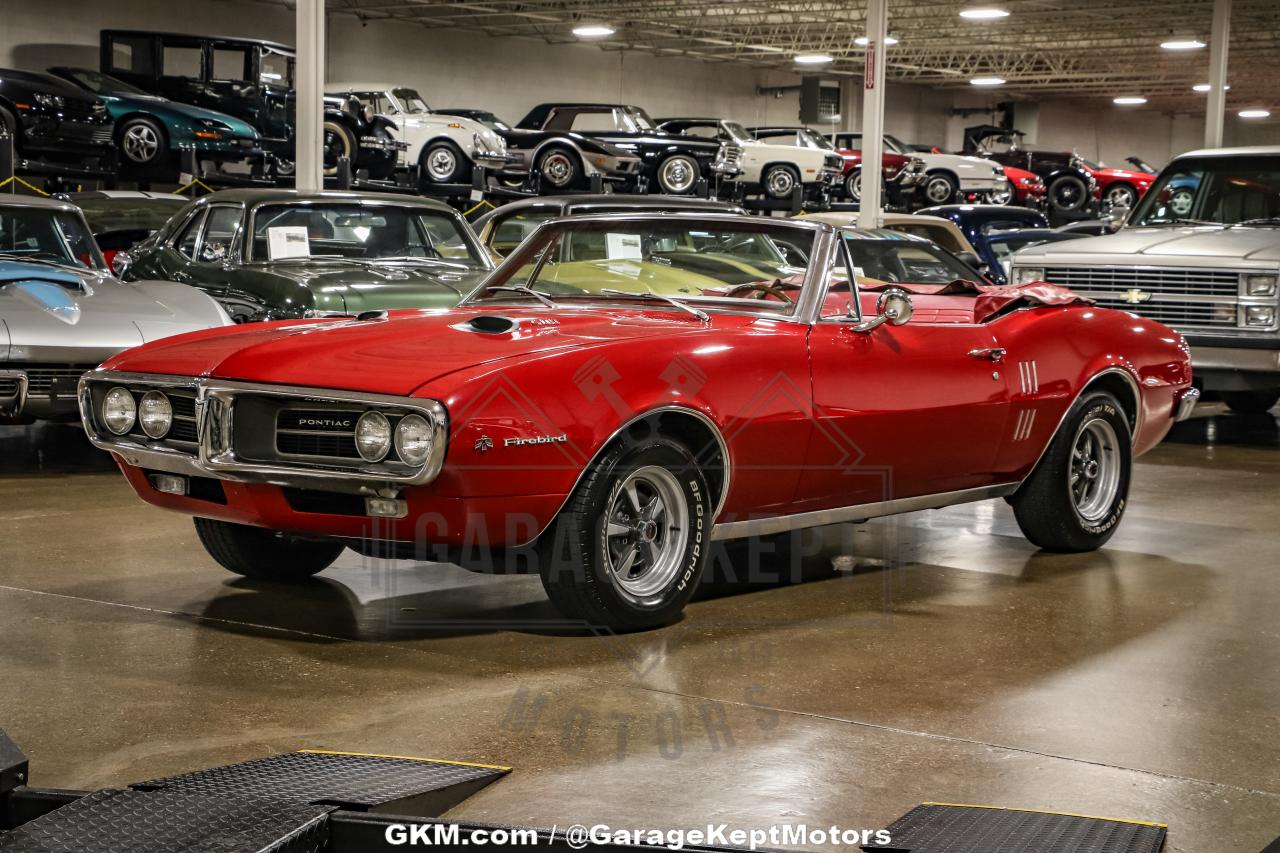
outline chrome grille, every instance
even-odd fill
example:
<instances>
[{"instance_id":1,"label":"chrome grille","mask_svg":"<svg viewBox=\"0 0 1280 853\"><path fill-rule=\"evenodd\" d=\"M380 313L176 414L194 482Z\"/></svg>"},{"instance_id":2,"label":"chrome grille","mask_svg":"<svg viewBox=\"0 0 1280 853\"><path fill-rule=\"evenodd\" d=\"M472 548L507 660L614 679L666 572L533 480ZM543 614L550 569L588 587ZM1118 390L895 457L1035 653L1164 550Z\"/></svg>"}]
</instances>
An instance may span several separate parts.
<instances>
[{"instance_id":1,"label":"chrome grille","mask_svg":"<svg viewBox=\"0 0 1280 853\"><path fill-rule=\"evenodd\" d=\"M46 364L6 363L0 362L0 370L12 369L26 372L28 379L28 396L43 396L51 394L56 381L60 386L60 393L66 396L74 396L76 384L84 373L95 369L96 364Z\"/></svg>"},{"instance_id":2,"label":"chrome grille","mask_svg":"<svg viewBox=\"0 0 1280 853\"><path fill-rule=\"evenodd\" d=\"M1047 267L1046 281L1076 290L1125 292L1136 289L1156 293L1222 296L1234 299L1238 296L1240 275L1234 271L1199 269L1175 269L1116 267Z\"/></svg>"},{"instance_id":3,"label":"chrome grille","mask_svg":"<svg viewBox=\"0 0 1280 853\"><path fill-rule=\"evenodd\" d=\"M1067 287L1105 307L1128 311L1176 328L1237 328L1240 273L1230 270L1129 267L1074 267L1052 266L1045 269L1045 281Z\"/></svg>"},{"instance_id":4,"label":"chrome grille","mask_svg":"<svg viewBox=\"0 0 1280 853\"><path fill-rule=\"evenodd\" d=\"M276 416L275 448L278 453L288 456L306 456L326 458L360 459L355 443L355 425L363 410L331 410L281 409Z\"/></svg>"}]
</instances>

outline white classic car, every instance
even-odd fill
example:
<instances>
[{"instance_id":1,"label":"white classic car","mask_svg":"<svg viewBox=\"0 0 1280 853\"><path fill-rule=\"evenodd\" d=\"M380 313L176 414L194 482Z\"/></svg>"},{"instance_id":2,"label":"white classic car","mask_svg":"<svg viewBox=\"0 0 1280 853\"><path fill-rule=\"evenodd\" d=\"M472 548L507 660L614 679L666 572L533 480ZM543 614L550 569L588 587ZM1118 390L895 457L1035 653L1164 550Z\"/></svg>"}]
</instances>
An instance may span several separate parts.
<instances>
[{"instance_id":1,"label":"white classic car","mask_svg":"<svg viewBox=\"0 0 1280 853\"><path fill-rule=\"evenodd\" d=\"M423 186L469 182L475 165L499 171L511 163L505 141L491 128L473 119L435 113L413 87L392 84L332 83L326 85L326 94L355 98L375 113L391 120L396 126L400 139L409 145L398 167L403 169L415 164L419 165L419 181Z\"/></svg>"},{"instance_id":2,"label":"white classic car","mask_svg":"<svg viewBox=\"0 0 1280 853\"><path fill-rule=\"evenodd\" d=\"M807 197L819 196L839 183L844 166L843 159L834 152L758 140L738 122L709 118L658 118L659 129L672 133L714 140L737 146L741 151L739 166L741 172L736 179L756 188L767 197L780 199L789 198L796 186L803 186Z\"/></svg>"},{"instance_id":3,"label":"white classic car","mask_svg":"<svg viewBox=\"0 0 1280 853\"><path fill-rule=\"evenodd\" d=\"M1280 145L1194 151L1179 156L1167 165L1115 234L1027 248L1014 255L1010 271L1014 285L1043 279L1067 287L1102 304L1163 322L1183 333L1191 347L1196 384L1219 395L1234 411L1265 412L1280 399Z\"/></svg>"},{"instance_id":4,"label":"white classic car","mask_svg":"<svg viewBox=\"0 0 1280 853\"><path fill-rule=\"evenodd\" d=\"M949 204L960 194L975 194L986 197L1005 187L1007 178L1001 165L985 158L918 150L902 142L892 135L885 134L883 140L884 149L889 152L921 158L925 163L927 177L922 193L929 205ZM861 133L835 133L835 143L837 147L862 150Z\"/></svg>"}]
</instances>

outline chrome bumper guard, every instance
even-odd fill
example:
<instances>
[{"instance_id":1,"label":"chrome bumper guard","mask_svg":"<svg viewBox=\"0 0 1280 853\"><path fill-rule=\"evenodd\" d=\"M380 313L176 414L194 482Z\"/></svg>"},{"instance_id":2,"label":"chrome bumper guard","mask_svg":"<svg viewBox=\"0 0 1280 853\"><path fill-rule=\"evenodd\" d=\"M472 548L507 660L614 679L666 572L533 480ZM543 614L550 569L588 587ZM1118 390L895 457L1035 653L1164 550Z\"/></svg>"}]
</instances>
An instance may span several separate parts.
<instances>
[{"instance_id":1,"label":"chrome bumper guard","mask_svg":"<svg viewBox=\"0 0 1280 853\"><path fill-rule=\"evenodd\" d=\"M282 386L174 376L91 371L83 377L78 386L81 420L92 445L119 455L128 464L145 469L198 477L210 477L229 481L262 483L393 498L402 486L425 485L439 474L447 448L448 426L444 406L433 400L305 387ZM245 395L326 404L361 404L371 409L390 408L423 416L434 428L430 456L422 466L402 473L356 459L349 465L250 461L237 457L233 442L236 399ZM163 440L152 441L133 434L118 436L100 429L94 416L92 385L184 389L195 392L198 442L195 451L167 446Z\"/></svg>"},{"instance_id":2,"label":"chrome bumper guard","mask_svg":"<svg viewBox=\"0 0 1280 853\"><path fill-rule=\"evenodd\" d=\"M1193 387L1189 387L1183 391L1175 406L1175 413L1174 418L1175 422L1180 422L1189 418L1200 399L1201 393L1199 389Z\"/></svg>"},{"instance_id":3,"label":"chrome bumper guard","mask_svg":"<svg viewBox=\"0 0 1280 853\"><path fill-rule=\"evenodd\" d=\"M16 417L23 411L28 388L28 377L24 371L10 370L0 370L0 416L9 417Z\"/></svg>"}]
</instances>

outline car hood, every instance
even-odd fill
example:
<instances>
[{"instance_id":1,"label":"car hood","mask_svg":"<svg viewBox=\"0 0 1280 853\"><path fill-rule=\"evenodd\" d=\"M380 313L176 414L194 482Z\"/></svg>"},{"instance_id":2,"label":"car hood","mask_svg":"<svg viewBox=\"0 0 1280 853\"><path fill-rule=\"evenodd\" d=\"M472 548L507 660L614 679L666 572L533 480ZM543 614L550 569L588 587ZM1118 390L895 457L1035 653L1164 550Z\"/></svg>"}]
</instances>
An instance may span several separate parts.
<instances>
[{"instance_id":1,"label":"car hood","mask_svg":"<svg viewBox=\"0 0 1280 853\"><path fill-rule=\"evenodd\" d=\"M0 317L7 328L10 341L7 359L17 361L39 357L42 351L53 349L83 351L85 361L96 361L122 349L136 346L165 337L207 327L209 323L195 319L156 300L133 284L126 284L106 274L77 274L51 270L49 274L34 272L25 277L0 275Z\"/></svg>"},{"instance_id":2,"label":"car hood","mask_svg":"<svg viewBox=\"0 0 1280 853\"><path fill-rule=\"evenodd\" d=\"M303 264L280 262L261 265L257 269L306 288L313 294L316 310L355 312L410 307L442 307L454 305L488 273L488 269L467 269L412 263L319 263Z\"/></svg>"},{"instance_id":3,"label":"car hood","mask_svg":"<svg viewBox=\"0 0 1280 853\"><path fill-rule=\"evenodd\" d=\"M251 324L159 342L112 359L103 367L133 372L202 376L241 381L358 391L404 396L448 374L518 357L542 356L560 350L604 345L621 340L695 333L712 328L682 313L601 307L552 311L513 304L395 312L383 320L313 320ZM480 317L514 320L514 329L496 333L474 330L473 319ZM720 317L717 322L742 322L744 318Z\"/></svg>"},{"instance_id":4,"label":"car hood","mask_svg":"<svg viewBox=\"0 0 1280 853\"><path fill-rule=\"evenodd\" d=\"M1165 258L1196 259L1229 261L1236 260L1275 264L1280 262L1280 228L1205 226L1126 227L1113 234L1027 248L1018 252L1017 261L1022 264L1081 261L1087 256L1101 256L1103 263L1123 261L1124 256L1136 256L1135 262L1153 263Z\"/></svg>"}]
</instances>

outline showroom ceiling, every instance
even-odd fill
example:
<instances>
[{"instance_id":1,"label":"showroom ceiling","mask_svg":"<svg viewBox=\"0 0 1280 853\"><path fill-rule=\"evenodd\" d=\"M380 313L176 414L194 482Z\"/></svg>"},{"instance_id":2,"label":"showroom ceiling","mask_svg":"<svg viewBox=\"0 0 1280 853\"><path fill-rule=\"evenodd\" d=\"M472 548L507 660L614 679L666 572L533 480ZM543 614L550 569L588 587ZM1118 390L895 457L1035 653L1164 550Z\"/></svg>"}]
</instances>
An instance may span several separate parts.
<instances>
[{"instance_id":1,"label":"showroom ceiling","mask_svg":"<svg viewBox=\"0 0 1280 853\"><path fill-rule=\"evenodd\" d=\"M888 53L889 79L968 89L972 77L999 77L1007 81L1000 93L1085 97L1146 96L1153 108L1197 110L1205 98L1191 87L1208 81L1209 49L1174 51L1161 49L1160 42L1185 37L1208 42L1213 0L1009 0L995 4L1011 14L998 20L970 21L958 15L975 4L947 0L890 0L890 35L900 40ZM617 31L595 42L604 50L628 49L793 70L796 54L822 53L834 60L820 67L823 76L861 75L864 50L853 42L864 33L865 2L818 0L748 0L723 4L676 0L482 0L463 2L440 0L328 0L331 11L354 13L365 19L394 18L434 28L459 28L500 36L530 37L552 42L577 42L573 27L601 23ZM1275 94L1273 63L1280 48L1280 3L1275 0L1233 0L1228 106L1269 105Z\"/></svg>"}]
</instances>

